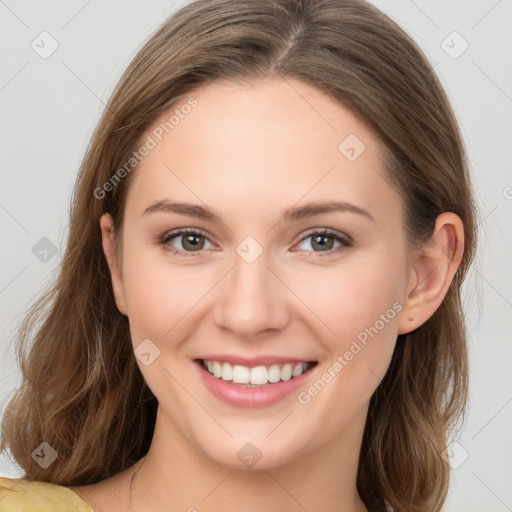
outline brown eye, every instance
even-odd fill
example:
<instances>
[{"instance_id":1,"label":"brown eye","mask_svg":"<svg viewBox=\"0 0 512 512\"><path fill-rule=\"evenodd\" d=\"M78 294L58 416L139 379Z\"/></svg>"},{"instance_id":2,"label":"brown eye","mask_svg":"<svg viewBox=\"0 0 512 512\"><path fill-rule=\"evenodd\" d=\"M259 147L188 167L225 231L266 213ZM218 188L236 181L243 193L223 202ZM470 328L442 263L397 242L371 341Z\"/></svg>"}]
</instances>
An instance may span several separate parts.
<instances>
[{"instance_id":1,"label":"brown eye","mask_svg":"<svg viewBox=\"0 0 512 512\"><path fill-rule=\"evenodd\" d=\"M335 241L333 236L329 235L316 235L312 237L311 246L316 249L323 251L332 249L334 245Z\"/></svg>"},{"instance_id":2,"label":"brown eye","mask_svg":"<svg viewBox=\"0 0 512 512\"><path fill-rule=\"evenodd\" d=\"M299 249L315 253L333 253L338 252L343 249L350 246L352 243L349 238L340 234L329 231L316 231L309 234L302 239L299 245Z\"/></svg>"},{"instance_id":3,"label":"brown eye","mask_svg":"<svg viewBox=\"0 0 512 512\"><path fill-rule=\"evenodd\" d=\"M188 251L195 251L203 249L205 240L202 235L193 234L179 235L183 238L181 243L183 248Z\"/></svg>"},{"instance_id":4,"label":"brown eye","mask_svg":"<svg viewBox=\"0 0 512 512\"><path fill-rule=\"evenodd\" d=\"M161 240L161 244L167 249L174 253L186 255L186 253L190 253L199 252L203 250L212 248L213 246L205 236L198 232L189 230L181 230L166 234ZM209 248L207 244L211 244Z\"/></svg>"}]
</instances>

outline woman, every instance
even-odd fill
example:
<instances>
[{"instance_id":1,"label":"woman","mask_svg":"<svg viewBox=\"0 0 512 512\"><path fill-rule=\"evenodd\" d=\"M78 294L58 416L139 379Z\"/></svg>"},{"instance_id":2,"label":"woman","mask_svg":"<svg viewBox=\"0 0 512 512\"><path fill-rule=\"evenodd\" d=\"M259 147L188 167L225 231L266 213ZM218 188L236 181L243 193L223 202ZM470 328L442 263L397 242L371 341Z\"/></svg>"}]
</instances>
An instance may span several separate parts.
<instances>
[{"instance_id":1,"label":"woman","mask_svg":"<svg viewBox=\"0 0 512 512\"><path fill-rule=\"evenodd\" d=\"M473 201L463 145L451 107L430 65L412 40L389 18L362 0L257 1L198 0L180 9L146 43L123 75L94 134L80 172L73 201L67 249L55 287L39 301L20 331L20 346L33 336L33 346L21 359L24 381L3 415L2 443L26 472L24 480L0 479L0 505L11 511L35 503L43 510L131 511L160 510L251 510L440 511L448 489L449 467L445 459L447 435L464 410L467 391L467 357L460 289L474 253L475 235Z\"/></svg>"}]
</instances>

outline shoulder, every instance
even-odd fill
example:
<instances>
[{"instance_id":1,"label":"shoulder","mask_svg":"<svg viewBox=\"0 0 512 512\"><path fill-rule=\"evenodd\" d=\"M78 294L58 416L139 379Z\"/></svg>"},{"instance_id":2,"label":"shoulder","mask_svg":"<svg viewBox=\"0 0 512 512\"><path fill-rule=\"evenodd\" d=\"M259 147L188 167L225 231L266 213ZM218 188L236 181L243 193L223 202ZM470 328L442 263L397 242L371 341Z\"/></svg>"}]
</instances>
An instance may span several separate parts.
<instances>
[{"instance_id":1,"label":"shoulder","mask_svg":"<svg viewBox=\"0 0 512 512\"><path fill-rule=\"evenodd\" d=\"M14 479L0 477L0 512L94 512L93 509L82 500L72 491L66 487L44 482L34 482L22 478Z\"/></svg>"}]
</instances>

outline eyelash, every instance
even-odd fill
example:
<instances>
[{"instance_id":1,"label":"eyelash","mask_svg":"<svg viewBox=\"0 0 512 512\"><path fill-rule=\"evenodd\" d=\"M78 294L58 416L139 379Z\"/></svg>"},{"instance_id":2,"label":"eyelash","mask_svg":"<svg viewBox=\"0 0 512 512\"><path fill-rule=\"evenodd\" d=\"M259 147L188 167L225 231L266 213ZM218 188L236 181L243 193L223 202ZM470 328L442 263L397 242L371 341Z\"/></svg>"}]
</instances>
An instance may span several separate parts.
<instances>
[{"instance_id":1,"label":"eyelash","mask_svg":"<svg viewBox=\"0 0 512 512\"><path fill-rule=\"evenodd\" d=\"M331 256L342 251L342 250L352 246L353 242L347 235L341 235L334 231L329 229L316 229L308 232L298 243L298 245L314 235L325 235L333 238L341 244L338 247L327 251L305 251L321 258ZM175 248L169 244L170 240L181 235L192 234L198 235L207 239L207 238L200 230L186 229L182 229L167 233L158 241L165 249L173 254L185 257L201 256L203 251L183 251Z\"/></svg>"}]
</instances>

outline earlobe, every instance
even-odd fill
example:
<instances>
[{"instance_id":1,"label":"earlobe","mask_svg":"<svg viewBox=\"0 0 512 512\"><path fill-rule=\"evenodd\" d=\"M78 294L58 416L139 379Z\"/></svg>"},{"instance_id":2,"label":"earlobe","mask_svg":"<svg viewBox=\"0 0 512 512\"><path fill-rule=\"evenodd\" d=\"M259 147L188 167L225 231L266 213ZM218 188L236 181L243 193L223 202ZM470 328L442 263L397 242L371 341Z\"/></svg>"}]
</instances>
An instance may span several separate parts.
<instances>
[{"instance_id":1,"label":"earlobe","mask_svg":"<svg viewBox=\"0 0 512 512\"><path fill-rule=\"evenodd\" d=\"M433 234L428 242L418 252L413 259L406 297L403 303L404 306L398 321L398 334L405 334L417 328L427 321L440 306L449 289L453 278L462 260L464 249L464 231L462 221L455 213L445 212L437 218Z\"/></svg>"},{"instance_id":2,"label":"earlobe","mask_svg":"<svg viewBox=\"0 0 512 512\"><path fill-rule=\"evenodd\" d=\"M109 267L112 283L113 291L117 307L122 314L127 315L126 299L123 282L122 273L118 264L115 251L114 236L114 229L113 220L110 214L104 214L100 220L100 225L102 236L102 244L104 253Z\"/></svg>"}]
</instances>

